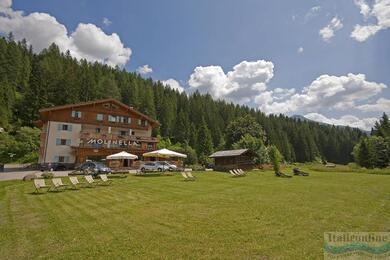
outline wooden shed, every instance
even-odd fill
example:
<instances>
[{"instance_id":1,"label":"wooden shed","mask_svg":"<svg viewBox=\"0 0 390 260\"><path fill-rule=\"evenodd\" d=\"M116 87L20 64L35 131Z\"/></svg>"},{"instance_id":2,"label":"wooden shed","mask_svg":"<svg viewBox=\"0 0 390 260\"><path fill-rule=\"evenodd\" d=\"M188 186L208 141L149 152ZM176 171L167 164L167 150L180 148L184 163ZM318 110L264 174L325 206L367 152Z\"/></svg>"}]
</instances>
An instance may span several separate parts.
<instances>
[{"instance_id":1,"label":"wooden shed","mask_svg":"<svg viewBox=\"0 0 390 260\"><path fill-rule=\"evenodd\" d=\"M255 153L248 149L239 149L235 150L218 151L209 156L210 158L214 158L215 162L215 170L221 170L221 171L240 168L249 170L254 168L254 163Z\"/></svg>"}]
</instances>

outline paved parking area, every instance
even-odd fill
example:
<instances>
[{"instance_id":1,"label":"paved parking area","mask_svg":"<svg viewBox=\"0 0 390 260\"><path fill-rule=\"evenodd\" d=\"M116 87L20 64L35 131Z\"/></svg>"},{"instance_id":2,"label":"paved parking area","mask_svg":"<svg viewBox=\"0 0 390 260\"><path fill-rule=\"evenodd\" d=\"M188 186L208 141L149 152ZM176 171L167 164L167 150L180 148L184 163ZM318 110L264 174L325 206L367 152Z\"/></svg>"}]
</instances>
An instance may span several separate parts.
<instances>
[{"instance_id":1,"label":"paved parking area","mask_svg":"<svg viewBox=\"0 0 390 260\"><path fill-rule=\"evenodd\" d=\"M35 174L38 176L39 176L43 173L40 171L34 170L30 171L26 170L16 170L8 171L8 170L4 172L0 172L0 181L9 180L22 180L24 176L34 173ZM66 176L72 171L53 171L54 176L59 177Z\"/></svg>"}]
</instances>

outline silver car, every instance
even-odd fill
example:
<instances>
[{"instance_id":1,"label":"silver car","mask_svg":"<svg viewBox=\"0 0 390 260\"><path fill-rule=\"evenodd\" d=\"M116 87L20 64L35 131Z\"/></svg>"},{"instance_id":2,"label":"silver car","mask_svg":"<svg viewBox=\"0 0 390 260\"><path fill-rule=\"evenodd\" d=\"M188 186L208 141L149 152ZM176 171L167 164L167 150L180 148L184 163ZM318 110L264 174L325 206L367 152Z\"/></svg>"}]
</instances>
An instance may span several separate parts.
<instances>
[{"instance_id":1,"label":"silver car","mask_svg":"<svg viewBox=\"0 0 390 260\"><path fill-rule=\"evenodd\" d=\"M163 172L164 171L171 171L176 169L176 166L174 165L168 164L170 163L157 161L155 162L147 162L141 165L140 169L142 172L153 171Z\"/></svg>"}]
</instances>

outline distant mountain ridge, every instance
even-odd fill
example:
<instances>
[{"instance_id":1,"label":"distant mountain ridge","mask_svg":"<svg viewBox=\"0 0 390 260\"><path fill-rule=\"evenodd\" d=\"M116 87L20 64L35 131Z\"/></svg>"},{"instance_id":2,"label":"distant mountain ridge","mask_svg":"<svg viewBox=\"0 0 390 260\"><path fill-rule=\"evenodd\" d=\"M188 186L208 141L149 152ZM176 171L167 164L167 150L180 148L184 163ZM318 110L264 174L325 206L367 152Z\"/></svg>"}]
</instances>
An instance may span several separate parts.
<instances>
[{"instance_id":1,"label":"distant mountain ridge","mask_svg":"<svg viewBox=\"0 0 390 260\"><path fill-rule=\"evenodd\" d=\"M318 123L322 125L332 125L343 128L348 126L344 125L336 125L322 122L309 119L302 115L294 115L290 117L297 120L298 120L298 119L302 121L314 122ZM363 132L367 134L370 134L370 131L362 129L356 127L352 127L350 128L354 128L358 129Z\"/></svg>"}]
</instances>

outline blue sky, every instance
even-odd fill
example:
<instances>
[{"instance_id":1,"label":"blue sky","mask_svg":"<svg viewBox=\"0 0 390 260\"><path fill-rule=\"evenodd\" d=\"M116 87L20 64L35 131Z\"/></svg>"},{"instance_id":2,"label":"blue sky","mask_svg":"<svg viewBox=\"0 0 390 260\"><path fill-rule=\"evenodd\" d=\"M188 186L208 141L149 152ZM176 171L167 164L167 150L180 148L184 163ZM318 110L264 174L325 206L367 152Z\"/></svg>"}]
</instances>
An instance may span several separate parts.
<instances>
[{"instance_id":1,"label":"blue sky","mask_svg":"<svg viewBox=\"0 0 390 260\"><path fill-rule=\"evenodd\" d=\"M304 114L316 120L367 128L383 112L390 112L390 19L389 0L366 1L362 0L328 1L297 1L213 0L181 1L177 0L157 1L148 0L138 1L18 1L0 0L0 2L9 2L7 7L14 12L23 10L23 15L12 19L23 19L35 12L48 14L66 28L68 37L78 29L79 24L91 24L100 29L107 35L117 33L124 48L114 47L112 52L120 51L120 58L112 56L110 62L123 66L131 72L146 64L153 71L143 76L166 81L179 90L209 92L216 98L221 98L259 108L267 113ZM99 60L99 55L85 50L83 54L80 47L85 35L81 29L77 39L75 34L73 41L79 46L74 55L82 57ZM7 21L7 25L0 29L4 34L8 30L19 31L20 37L40 37L31 35ZM350 37L356 25L364 26L364 30L356 31L355 37ZM43 47L45 39L30 39ZM367 36L367 29L376 31ZM331 30L319 31L328 26ZM103 18L110 21L104 25ZM65 48L71 44L64 43Z\"/></svg>"}]
</instances>

